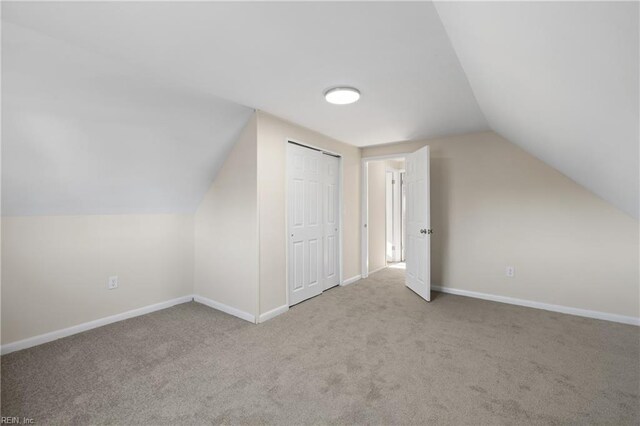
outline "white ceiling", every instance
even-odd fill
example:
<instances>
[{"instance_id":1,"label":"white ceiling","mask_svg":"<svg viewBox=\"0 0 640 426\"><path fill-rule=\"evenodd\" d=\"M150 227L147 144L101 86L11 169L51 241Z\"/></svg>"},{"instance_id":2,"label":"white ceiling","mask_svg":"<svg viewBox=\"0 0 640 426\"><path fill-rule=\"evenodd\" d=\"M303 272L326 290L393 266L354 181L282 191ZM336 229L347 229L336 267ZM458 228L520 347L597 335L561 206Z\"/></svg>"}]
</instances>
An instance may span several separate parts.
<instances>
[{"instance_id":1,"label":"white ceiling","mask_svg":"<svg viewBox=\"0 0 640 426\"><path fill-rule=\"evenodd\" d=\"M119 213L133 211L193 211L252 108L258 108L357 146L493 129L624 210L638 217L638 16L636 3L446 3L434 5L429 2L363 3L51 2L2 3L2 11L3 27L3 214L84 213ZM363 91L360 102L346 107L326 104L321 92L334 85L352 85Z\"/></svg>"},{"instance_id":2,"label":"white ceiling","mask_svg":"<svg viewBox=\"0 0 640 426\"><path fill-rule=\"evenodd\" d=\"M422 2L349 2L343 3L321 2L246 3L212 2L58 2L3 5L3 18L95 52L123 59L148 71L192 87L194 91L213 95L274 114L348 143L360 146L489 129L484 119L432 3ZM347 106L330 105L324 100L323 91L335 85L353 85L363 93L359 103Z\"/></svg>"},{"instance_id":3,"label":"white ceiling","mask_svg":"<svg viewBox=\"0 0 640 426\"><path fill-rule=\"evenodd\" d=\"M495 2L437 3L437 8L479 103L492 129L631 215L638 218L639 170L639 11L637 2Z\"/></svg>"}]
</instances>

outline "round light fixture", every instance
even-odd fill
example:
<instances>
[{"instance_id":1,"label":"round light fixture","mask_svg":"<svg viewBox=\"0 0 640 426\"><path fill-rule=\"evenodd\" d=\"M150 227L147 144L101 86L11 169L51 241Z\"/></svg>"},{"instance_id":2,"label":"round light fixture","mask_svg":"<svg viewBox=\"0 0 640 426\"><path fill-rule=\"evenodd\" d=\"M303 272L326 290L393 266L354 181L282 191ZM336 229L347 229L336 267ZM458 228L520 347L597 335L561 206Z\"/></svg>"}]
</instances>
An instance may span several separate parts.
<instances>
[{"instance_id":1,"label":"round light fixture","mask_svg":"<svg viewBox=\"0 0 640 426\"><path fill-rule=\"evenodd\" d=\"M353 103L359 100L360 96L360 92L356 89L351 87L337 87L329 89L325 93L325 99L330 103L340 105L344 105Z\"/></svg>"}]
</instances>

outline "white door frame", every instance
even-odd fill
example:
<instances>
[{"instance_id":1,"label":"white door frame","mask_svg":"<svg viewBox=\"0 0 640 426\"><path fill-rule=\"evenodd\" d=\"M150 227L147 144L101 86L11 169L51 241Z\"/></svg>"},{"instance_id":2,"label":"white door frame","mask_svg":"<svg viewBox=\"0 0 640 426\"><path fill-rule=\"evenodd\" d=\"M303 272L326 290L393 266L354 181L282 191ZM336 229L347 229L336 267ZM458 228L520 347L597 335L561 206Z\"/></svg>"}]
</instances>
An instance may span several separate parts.
<instances>
[{"instance_id":1,"label":"white door frame","mask_svg":"<svg viewBox=\"0 0 640 426\"><path fill-rule=\"evenodd\" d=\"M339 252L338 256L339 264L339 285L343 286L343 224L344 220L343 199L343 178L344 158L342 153L330 150L291 138L285 138L284 142L285 154L286 159L289 143L293 143L305 147L321 151L338 157L340 161L339 172L339 180L338 189L339 195L338 208L340 216L339 231ZM284 183L285 203L284 207L285 215L285 240L286 244L285 257L285 283L286 305L290 308L289 291L289 249L288 208L289 204L288 183L288 167L285 163Z\"/></svg>"},{"instance_id":2,"label":"white door frame","mask_svg":"<svg viewBox=\"0 0 640 426\"><path fill-rule=\"evenodd\" d=\"M369 252L368 247L369 238L368 221L368 162L373 161L395 159L404 159L411 152L404 152L402 153L378 156L363 157L361 160L361 183L361 239L361 274L363 279L368 277L369 273L368 256Z\"/></svg>"},{"instance_id":3,"label":"white door frame","mask_svg":"<svg viewBox=\"0 0 640 426\"><path fill-rule=\"evenodd\" d=\"M402 228L402 188L401 175L405 170L404 168L386 167L386 173L392 173L392 179L396 182L393 187L391 203L392 238L392 245L397 249L393 251L392 262L398 262L402 261L402 240L401 236ZM386 204L385 208L389 208L389 199L384 200ZM388 224L388 217L384 223ZM385 247L385 259L386 257L386 245ZM387 180L385 184L389 184Z\"/></svg>"},{"instance_id":4,"label":"white door frame","mask_svg":"<svg viewBox=\"0 0 640 426\"><path fill-rule=\"evenodd\" d=\"M394 219L396 219L395 214L395 202L394 195L398 196L394 192L394 182L397 173L393 170L389 168L386 168L385 173L385 243L384 247L386 264L387 262L395 260L395 234Z\"/></svg>"}]
</instances>

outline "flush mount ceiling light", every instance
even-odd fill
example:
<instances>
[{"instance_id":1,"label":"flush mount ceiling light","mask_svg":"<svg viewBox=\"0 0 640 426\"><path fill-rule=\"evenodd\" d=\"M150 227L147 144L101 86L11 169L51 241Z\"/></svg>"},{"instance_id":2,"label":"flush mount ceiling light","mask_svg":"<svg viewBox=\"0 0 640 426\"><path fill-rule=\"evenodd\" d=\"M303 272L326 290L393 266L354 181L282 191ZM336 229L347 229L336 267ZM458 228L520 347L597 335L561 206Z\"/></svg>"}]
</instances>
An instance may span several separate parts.
<instances>
[{"instance_id":1,"label":"flush mount ceiling light","mask_svg":"<svg viewBox=\"0 0 640 426\"><path fill-rule=\"evenodd\" d=\"M330 103L340 105L344 105L353 103L359 100L360 96L360 91L352 87L336 87L330 89L325 92L325 99Z\"/></svg>"}]
</instances>

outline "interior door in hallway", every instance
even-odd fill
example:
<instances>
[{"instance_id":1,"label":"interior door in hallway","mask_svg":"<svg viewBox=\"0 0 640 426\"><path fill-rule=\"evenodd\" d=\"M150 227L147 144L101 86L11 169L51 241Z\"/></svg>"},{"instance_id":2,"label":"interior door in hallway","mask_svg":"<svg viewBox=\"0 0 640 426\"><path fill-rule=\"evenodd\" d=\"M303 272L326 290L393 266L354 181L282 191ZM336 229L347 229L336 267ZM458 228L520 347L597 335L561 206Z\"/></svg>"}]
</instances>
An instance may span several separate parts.
<instances>
[{"instance_id":1,"label":"interior door in hallway","mask_svg":"<svg viewBox=\"0 0 640 426\"><path fill-rule=\"evenodd\" d=\"M293 305L309 298L321 294L324 288L323 281L323 254L322 241L323 237L322 186L322 166L325 160L324 155L320 151L288 143L288 207L289 265L288 277L289 287L289 305Z\"/></svg>"},{"instance_id":2,"label":"interior door in hallway","mask_svg":"<svg viewBox=\"0 0 640 426\"><path fill-rule=\"evenodd\" d=\"M407 156L405 165L406 173L405 177L406 193L406 277L406 286L412 290L427 301L431 301L430 276L430 240L431 236L430 221L430 190L429 167L429 147L427 146Z\"/></svg>"},{"instance_id":3,"label":"interior door in hallway","mask_svg":"<svg viewBox=\"0 0 640 426\"><path fill-rule=\"evenodd\" d=\"M340 159L332 155L324 153L324 177L323 182L324 192L324 201L323 205L324 213L323 217L324 221L324 267L323 271L324 277L324 290L333 287L340 283L339 259L339 239L340 217L339 192L339 185Z\"/></svg>"}]
</instances>

